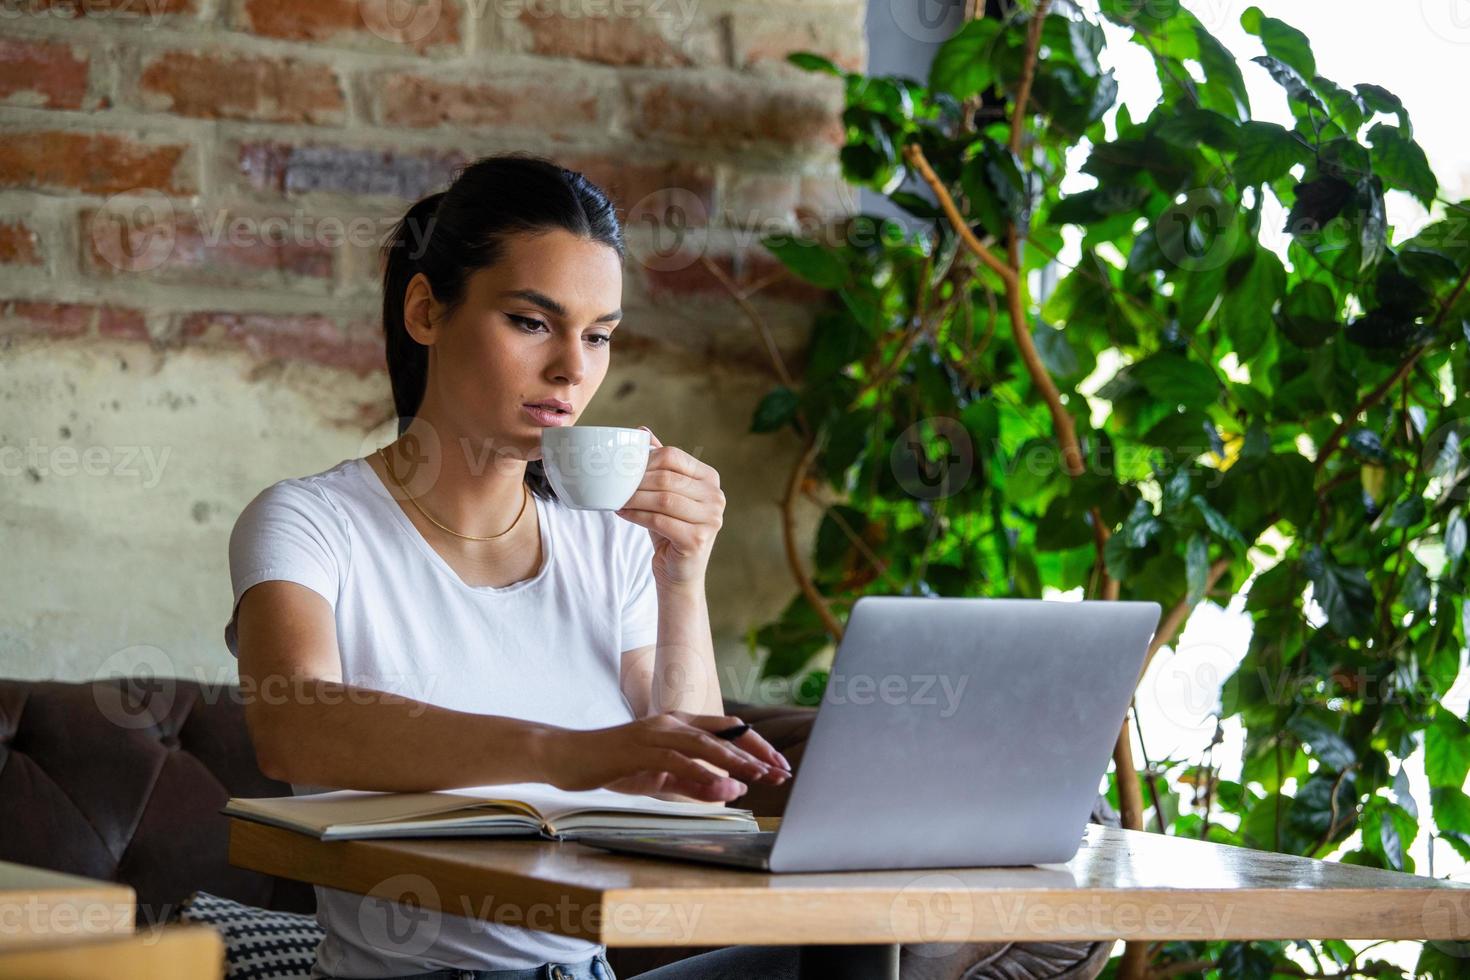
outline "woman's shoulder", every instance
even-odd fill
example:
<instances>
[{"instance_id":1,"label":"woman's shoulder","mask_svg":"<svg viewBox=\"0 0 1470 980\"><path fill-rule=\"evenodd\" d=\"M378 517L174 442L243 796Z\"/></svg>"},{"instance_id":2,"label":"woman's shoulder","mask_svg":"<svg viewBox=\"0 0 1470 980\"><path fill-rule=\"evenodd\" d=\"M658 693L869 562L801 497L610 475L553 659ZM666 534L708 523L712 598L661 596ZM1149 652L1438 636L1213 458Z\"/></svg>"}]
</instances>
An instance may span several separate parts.
<instances>
[{"instance_id":1,"label":"woman's shoulder","mask_svg":"<svg viewBox=\"0 0 1470 980\"><path fill-rule=\"evenodd\" d=\"M320 472L302 476L282 478L260 490L242 511L237 526L256 520L276 520L292 518L318 524L343 524L346 518L343 502L354 491L355 470L362 460L348 459Z\"/></svg>"}]
</instances>

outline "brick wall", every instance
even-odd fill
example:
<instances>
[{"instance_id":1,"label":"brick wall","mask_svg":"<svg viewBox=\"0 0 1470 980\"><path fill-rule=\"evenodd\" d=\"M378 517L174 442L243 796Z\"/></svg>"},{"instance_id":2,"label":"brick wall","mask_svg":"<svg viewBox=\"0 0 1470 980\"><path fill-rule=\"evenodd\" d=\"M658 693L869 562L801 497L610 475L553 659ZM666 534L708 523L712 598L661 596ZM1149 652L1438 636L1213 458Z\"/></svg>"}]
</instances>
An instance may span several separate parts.
<instances>
[{"instance_id":1,"label":"brick wall","mask_svg":"<svg viewBox=\"0 0 1470 980\"><path fill-rule=\"evenodd\" d=\"M721 663L749 669L744 630L775 615L791 595L774 504L797 451L794 440L746 435L751 411L772 380L759 335L699 259L706 256L753 296L784 354L798 367L817 294L781 274L760 248L758 235L852 211L855 199L838 178L840 85L784 63L788 50L814 49L853 69L864 62L863 5L850 0L803 3L658 0L0 0L0 537L7 549L0 567L0 676L83 677L142 669L228 682L233 666L219 636L229 610L227 535L244 503L274 480L318 471L390 440L393 415L380 341L378 246L409 201L444 186L458 164L488 153L529 150L585 172L612 193L626 222L630 254L613 370L586 416L590 424L649 424L665 443L685 448L719 468L730 503L710 569L711 616ZM812 533L819 511L798 512L799 533Z\"/></svg>"},{"instance_id":2,"label":"brick wall","mask_svg":"<svg viewBox=\"0 0 1470 980\"><path fill-rule=\"evenodd\" d=\"M632 253L655 261L630 263L624 333L700 355L758 356L757 346L714 340L715 322L669 316L689 300L719 302L723 290L695 260L708 253L747 285L776 272L752 234L852 208L834 167L841 140L839 84L785 64L787 51L811 48L855 69L864 58L861 3L744 4L707 0L210 0L6 0L0 54L0 251L0 334L41 334L69 343L106 335L166 345L240 346L261 357L299 357L358 372L376 370L376 245L406 202L443 186L455 166L480 154L528 149L586 173L611 193L628 223ZM788 280L763 289L795 345L801 317L780 303L806 304L813 294ZM672 258L667 253L675 222L691 229Z\"/></svg>"}]
</instances>

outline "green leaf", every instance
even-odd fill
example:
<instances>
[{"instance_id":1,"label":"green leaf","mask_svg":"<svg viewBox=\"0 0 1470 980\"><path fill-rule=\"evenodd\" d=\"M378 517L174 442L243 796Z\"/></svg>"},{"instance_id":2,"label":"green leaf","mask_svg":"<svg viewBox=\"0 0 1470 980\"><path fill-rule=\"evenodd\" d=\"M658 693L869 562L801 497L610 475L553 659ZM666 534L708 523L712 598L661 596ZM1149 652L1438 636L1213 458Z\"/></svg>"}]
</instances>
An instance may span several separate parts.
<instances>
[{"instance_id":1,"label":"green leaf","mask_svg":"<svg viewBox=\"0 0 1470 980\"><path fill-rule=\"evenodd\" d=\"M1310 79L1316 75L1316 66L1308 38L1300 31L1280 20L1264 15L1258 7L1252 6L1241 15L1241 23L1247 32L1261 38L1268 55L1290 66L1305 78Z\"/></svg>"},{"instance_id":2,"label":"green leaf","mask_svg":"<svg viewBox=\"0 0 1470 980\"><path fill-rule=\"evenodd\" d=\"M1207 365L1177 354L1161 352L1131 365L1126 369L1129 375L1158 399L1166 403L1201 408L1215 402L1219 396L1219 383L1213 371Z\"/></svg>"},{"instance_id":3,"label":"green leaf","mask_svg":"<svg viewBox=\"0 0 1470 980\"><path fill-rule=\"evenodd\" d=\"M1371 158L1374 172L1390 186L1410 193L1428 208L1432 208L1438 189L1438 183L1422 148L1399 128L1380 123L1369 129L1368 138L1372 145Z\"/></svg>"},{"instance_id":4,"label":"green leaf","mask_svg":"<svg viewBox=\"0 0 1470 980\"><path fill-rule=\"evenodd\" d=\"M1078 356L1067 340L1065 332L1040 321L1033 333L1033 339L1039 357L1049 373L1061 381L1086 373L1079 370L1080 366Z\"/></svg>"},{"instance_id":5,"label":"green leaf","mask_svg":"<svg viewBox=\"0 0 1470 980\"><path fill-rule=\"evenodd\" d=\"M990 86L994 78L992 63L1002 26L998 20L984 17L970 20L941 45L930 67L929 89L947 93L959 100L964 100Z\"/></svg>"},{"instance_id":6,"label":"green leaf","mask_svg":"<svg viewBox=\"0 0 1470 980\"><path fill-rule=\"evenodd\" d=\"M1207 526L1217 535L1226 541L1240 548L1246 547L1247 543L1239 531L1230 523L1228 519L1206 501L1202 496L1195 494L1190 500L1204 517Z\"/></svg>"},{"instance_id":7,"label":"green leaf","mask_svg":"<svg viewBox=\"0 0 1470 980\"><path fill-rule=\"evenodd\" d=\"M1100 9L1107 18L1125 26L1129 26L1148 32L1159 30L1180 12L1180 0L1150 0L1144 3L1137 0L1101 0Z\"/></svg>"},{"instance_id":8,"label":"green leaf","mask_svg":"<svg viewBox=\"0 0 1470 980\"><path fill-rule=\"evenodd\" d=\"M1459 511L1453 511L1446 521L1443 538L1443 543L1446 560L1452 565L1457 562L1465 552L1467 543L1467 525ZM1470 609L1470 601L1465 608Z\"/></svg>"},{"instance_id":9,"label":"green leaf","mask_svg":"<svg viewBox=\"0 0 1470 980\"><path fill-rule=\"evenodd\" d=\"M1208 100L1213 100L1213 107L1220 111L1232 111L1235 119L1240 120L1249 118L1250 108L1248 92L1237 59L1203 25L1196 22L1194 28L1199 60L1208 81L1201 95Z\"/></svg>"},{"instance_id":10,"label":"green leaf","mask_svg":"<svg viewBox=\"0 0 1470 980\"><path fill-rule=\"evenodd\" d=\"M794 51L787 54L787 60L794 65L808 71L824 72L842 78L844 74L830 59L809 51Z\"/></svg>"},{"instance_id":11,"label":"green leaf","mask_svg":"<svg viewBox=\"0 0 1470 980\"><path fill-rule=\"evenodd\" d=\"M764 396L754 412L750 432L761 433L776 431L793 420L799 405L799 397L795 392L784 386L778 386Z\"/></svg>"},{"instance_id":12,"label":"green leaf","mask_svg":"<svg viewBox=\"0 0 1470 980\"><path fill-rule=\"evenodd\" d=\"M1124 185L1097 188L1070 195L1051 208L1047 217L1050 224L1095 224L1106 220L1115 215L1135 212L1150 194L1147 188Z\"/></svg>"},{"instance_id":13,"label":"green leaf","mask_svg":"<svg viewBox=\"0 0 1470 980\"><path fill-rule=\"evenodd\" d=\"M1470 799L1460 788L1451 786L1433 786L1430 791L1431 808L1435 825L1441 831L1452 831L1464 834L1470 834Z\"/></svg>"},{"instance_id":14,"label":"green leaf","mask_svg":"<svg viewBox=\"0 0 1470 980\"><path fill-rule=\"evenodd\" d=\"M1275 305L1285 289L1287 274L1283 263L1275 253L1255 246L1249 254L1237 260L1227 269L1225 293L1216 320L1229 339L1239 361L1247 365L1261 350L1270 332Z\"/></svg>"},{"instance_id":15,"label":"green leaf","mask_svg":"<svg viewBox=\"0 0 1470 980\"><path fill-rule=\"evenodd\" d=\"M1207 109L1184 108L1158 126L1155 134L1162 140L1187 149L1203 144L1222 150L1234 150L1239 142L1241 128L1236 122L1221 114Z\"/></svg>"},{"instance_id":16,"label":"green leaf","mask_svg":"<svg viewBox=\"0 0 1470 980\"><path fill-rule=\"evenodd\" d=\"M1370 112L1393 114L1398 117L1400 128L1407 134L1412 134L1412 128L1407 111L1398 97L1381 86L1365 83L1354 86L1359 97Z\"/></svg>"},{"instance_id":17,"label":"green leaf","mask_svg":"<svg viewBox=\"0 0 1470 980\"><path fill-rule=\"evenodd\" d=\"M761 677L788 677L795 673L817 652L827 646L830 640L820 617L801 594L797 594L790 601L778 620L754 632L749 638L752 648L763 647L769 652L761 670Z\"/></svg>"},{"instance_id":18,"label":"green leaf","mask_svg":"<svg viewBox=\"0 0 1470 980\"><path fill-rule=\"evenodd\" d=\"M1313 546L1304 554L1303 567L1313 586L1313 598L1324 611L1332 628L1343 636L1359 636L1367 631L1373 609L1372 592L1366 574L1362 569L1339 566L1318 546Z\"/></svg>"},{"instance_id":19,"label":"green leaf","mask_svg":"<svg viewBox=\"0 0 1470 980\"><path fill-rule=\"evenodd\" d=\"M1425 749L1425 773L1431 787L1447 787L1460 791L1470 770L1470 725L1442 705L1437 706L1432 723L1424 729Z\"/></svg>"},{"instance_id":20,"label":"green leaf","mask_svg":"<svg viewBox=\"0 0 1470 980\"><path fill-rule=\"evenodd\" d=\"M1186 572L1187 582L1186 605L1193 606L1203 597L1207 584L1209 566L1208 543L1203 535L1196 533L1191 535L1186 547Z\"/></svg>"},{"instance_id":21,"label":"green leaf","mask_svg":"<svg viewBox=\"0 0 1470 980\"><path fill-rule=\"evenodd\" d=\"M1274 123L1251 121L1240 126L1238 137L1238 150L1231 171L1238 187L1253 186L1272 182L1288 173L1294 165L1310 162L1311 149L1298 135Z\"/></svg>"},{"instance_id":22,"label":"green leaf","mask_svg":"<svg viewBox=\"0 0 1470 980\"><path fill-rule=\"evenodd\" d=\"M847 269L839 256L817 242L807 242L784 236L774 236L763 240L764 246L791 271L808 282L823 288L834 289L844 284L847 279Z\"/></svg>"},{"instance_id":23,"label":"green leaf","mask_svg":"<svg viewBox=\"0 0 1470 980\"><path fill-rule=\"evenodd\" d=\"M1280 313L1279 322L1283 331L1294 344L1305 349L1318 347L1338 331L1337 316L1337 300L1328 286L1316 281L1305 281L1295 286L1288 295Z\"/></svg>"},{"instance_id":24,"label":"green leaf","mask_svg":"<svg viewBox=\"0 0 1470 980\"><path fill-rule=\"evenodd\" d=\"M1288 721L1287 728L1310 746L1313 755L1325 766L1338 773L1351 768L1357 760L1357 754L1351 744L1338 732L1336 719L1330 719L1303 712L1295 715Z\"/></svg>"}]
</instances>

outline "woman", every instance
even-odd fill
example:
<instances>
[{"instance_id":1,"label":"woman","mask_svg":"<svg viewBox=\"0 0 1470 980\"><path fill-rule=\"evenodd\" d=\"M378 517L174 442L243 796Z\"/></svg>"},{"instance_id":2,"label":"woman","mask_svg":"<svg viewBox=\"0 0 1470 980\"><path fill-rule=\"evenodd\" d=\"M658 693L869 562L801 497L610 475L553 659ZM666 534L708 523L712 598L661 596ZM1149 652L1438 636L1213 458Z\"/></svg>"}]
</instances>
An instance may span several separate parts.
<instances>
[{"instance_id":1,"label":"woman","mask_svg":"<svg viewBox=\"0 0 1470 980\"><path fill-rule=\"evenodd\" d=\"M616 213L604 194L584 177L537 158L515 155L482 159L466 167L447 190L413 204L386 245L383 313L388 371L399 418L399 438L381 451L266 488L243 511L230 538L230 564L236 607L224 634L251 697L246 715L262 770L303 794L333 787L410 792L522 780L714 802L737 799L750 779L779 784L790 777L789 763L752 729L729 742L710 734L740 723L723 713L704 594L706 565L725 507L717 471L681 450L654 441L645 478L623 511L567 509L548 486L539 456L542 425L575 423L607 375L620 304L625 252ZM602 946L584 940L446 913L416 930L413 907L317 887L318 918L327 931L314 968L317 977L611 978ZM643 974L646 978L794 976L795 952L775 947L730 947ZM560 402L564 415L526 406Z\"/></svg>"}]
</instances>

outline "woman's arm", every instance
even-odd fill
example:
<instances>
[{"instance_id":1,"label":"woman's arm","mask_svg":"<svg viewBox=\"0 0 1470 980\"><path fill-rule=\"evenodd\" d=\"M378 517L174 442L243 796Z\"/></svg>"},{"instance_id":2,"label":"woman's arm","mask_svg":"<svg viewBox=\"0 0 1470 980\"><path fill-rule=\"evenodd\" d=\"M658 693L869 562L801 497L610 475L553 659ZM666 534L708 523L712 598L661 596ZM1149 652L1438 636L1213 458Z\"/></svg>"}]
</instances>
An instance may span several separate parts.
<instances>
[{"instance_id":1,"label":"woman's arm","mask_svg":"<svg viewBox=\"0 0 1470 980\"><path fill-rule=\"evenodd\" d=\"M241 598L238 614L239 669L247 722L262 772L275 779L298 784L384 791L421 791L506 782L545 780L544 747L555 726L504 717L460 712L397 695L343 684L333 615L327 600L299 583L268 580L249 589Z\"/></svg>"},{"instance_id":2,"label":"woman's arm","mask_svg":"<svg viewBox=\"0 0 1470 980\"><path fill-rule=\"evenodd\" d=\"M740 779L781 783L785 761L753 732L746 732L738 746L710 734L736 722L728 716L665 712L619 726L585 731L511 718L455 711L402 696L343 684L333 613L327 600L302 584L269 580L249 588L241 598L237 619L239 665L246 718L261 771L275 779L314 786L386 791L421 791L510 782L546 782L565 789L609 788L630 793L678 793L680 798L719 803L746 791Z\"/></svg>"},{"instance_id":3,"label":"woman's arm","mask_svg":"<svg viewBox=\"0 0 1470 980\"><path fill-rule=\"evenodd\" d=\"M637 718L668 710L683 710L698 714L724 714L723 698L717 673L707 604L702 583L694 586L658 586L658 631L656 644L624 652L621 663L621 687Z\"/></svg>"}]
</instances>

